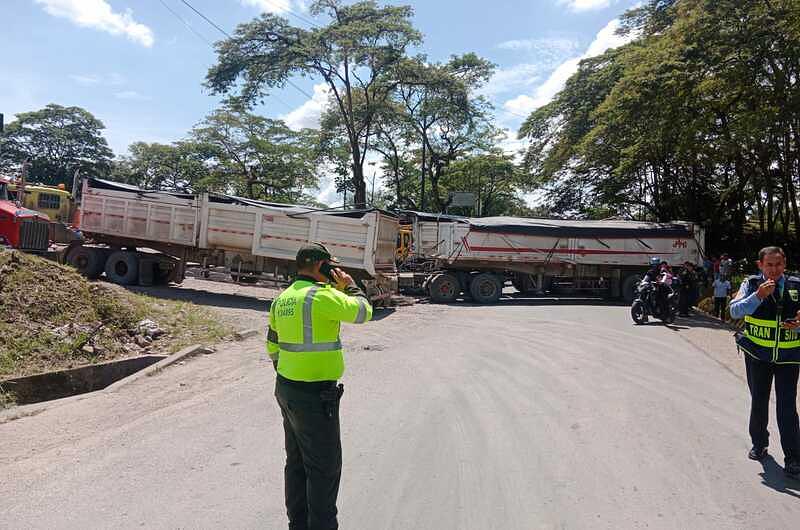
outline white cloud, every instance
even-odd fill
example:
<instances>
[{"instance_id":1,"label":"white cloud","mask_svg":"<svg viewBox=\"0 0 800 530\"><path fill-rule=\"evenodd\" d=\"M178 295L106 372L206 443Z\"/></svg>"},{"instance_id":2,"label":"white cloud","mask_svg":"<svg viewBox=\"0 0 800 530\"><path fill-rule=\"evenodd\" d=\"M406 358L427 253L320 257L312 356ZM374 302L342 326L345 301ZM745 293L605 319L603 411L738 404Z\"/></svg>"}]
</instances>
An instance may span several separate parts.
<instances>
[{"instance_id":1,"label":"white cloud","mask_svg":"<svg viewBox=\"0 0 800 530\"><path fill-rule=\"evenodd\" d=\"M245 6L255 7L264 12L279 14L287 12L291 9L291 4L290 0L240 0L241 4Z\"/></svg>"},{"instance_id":2,"label":"white cloud","mask_svg":"<svg viewBox=\"0 0 800 530\"><path fill-rule=\"evenodd\" d=\"M498 69L486 85L480 89L477 93L491 98L500 94L511 92L516 93L529 91L541 81L542 76L559 64L566 58L573 56L579 52L579 43L573 40L562 38L543 38L541 39L523 39L506 41L497 45L498 48L524 53L530 56L530 60L509 68Z\"/></svg>"},{"instance_id":3,"label":"white cloud","mask_svg":"<svg viewBox=\"0 0 800 530\"><path fill-rule=\"evenodd\" d=\"M545 69L542 65L536 64L527 63L514 66L510 68L496 70L490 80L476 92L480 95L483 95L490 98L499 94L510 92L518 92L526 90L533 86L541 79L541 75Z\"/></svg>"},{"instance_id":4,"label":"white cloud","mask_svg":"<svg viewBox=\"0 0 800 530\"><path fill-rule=\"evenodd\" d=\"M45 11L52 16L65 18L82 27L97 29L115 35L123 35L133 41L146 47L151 47L154 42L154 33L149 27L134 20L132 11L128 9L123 13L114 12L109 4L104 0L35 0L35 2L43 6Z\"/></svg>"},{"instance_id":5,"label":"white cloud","mask_svg":"<svg viewBox=\"0 0 800 530\"><path fill-rule=\"evenodd\" d=\"M109 74L75 74L69 75L70 79L83 86L105 85L106 86L120 86L125 84L126 82L125 78L121 75L117 73L111 73Z\"/></svg>"},{"instance_id":6,"label":"white cloud","mask_svg":"<svg viewBox=\"0 0 800 530\"><path fill-rule=\"evenodd\" d=\"M131 90L128 90L115 93L114 96L118 99L136 101L148 101L152 99L151 97L147 96L135 91Z\"/></svg>"},{"instance_id":7,"label":"white cloud","mask_svg":"<svg viewBox=\"0 0 800 530\"><path fill-rule=\"evenodd\" d=\"M328 102L329 89L328 85L324 83L314 85L314 92L312 98L304 103L299 107L280 118L292 129L299 130L303 128L314 128L318 127L322 113Z\"/></svg>"},{"instance_id":8,"label":"white cloud","mask_svg":"<svg viewBox=\"0 0 800 530\"><path fill-rule=\"evenodd\" d=\"M633 35L623 36L617 35L616 31L619 27L620 23L618 19L614 19L598 32L597 36L582 56L570 59L564 62L556 68L544 83L540 85L532 95L521 95L508 101L503 105L506 110L518 114L527 114L548 103L565 86L566 82L577 70L581 60L599 55L612 48L618 47L631 41L634 37Z\"/></svg>"},{"instance_id":9,"label":"white cloud","mask_svg":"<svg viewBox=\"0 0 800 530\"><path fill-rule=\"evenodd\" d=\"M548 54L559 53L571 53L577 50L578 42L565 38L551 38L547 39L541 38L535 39L519 39L506 41L497 45L498 48L503 49L517 51L525 51Z\"/></svg>"},{"instance_id":10,"label":"white cloud","mask_svg":"<svg viewBox=\"0 0 800 530\"><path fill-rule=\"evenodd\" d=\"M558 4L567 6L571 10L575 12L579 12L603 9L609 7L612 3L616 3L617 0L592 0L558 0Z\"/></svg>"}]
</instances>

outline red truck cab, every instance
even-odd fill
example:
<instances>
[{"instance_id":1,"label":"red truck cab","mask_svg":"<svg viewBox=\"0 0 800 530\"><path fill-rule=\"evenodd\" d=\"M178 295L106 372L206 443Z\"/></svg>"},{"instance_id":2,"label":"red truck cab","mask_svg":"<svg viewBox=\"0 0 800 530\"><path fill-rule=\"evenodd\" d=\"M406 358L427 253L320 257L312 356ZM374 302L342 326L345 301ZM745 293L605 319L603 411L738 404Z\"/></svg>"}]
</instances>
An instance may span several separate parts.
<instances>
[{"instance_id":1,"label":"red truck cab","mask_svg":"<svg viewBox=\"0 0 800 530\"><path fill-rule=\"evenodd\" d=\"M7 182L0 180L0 245L32 252L47 252L49 245L49 218L45 215L22 207L10 199L7 187Z\"/></svg>"}]
</instances>

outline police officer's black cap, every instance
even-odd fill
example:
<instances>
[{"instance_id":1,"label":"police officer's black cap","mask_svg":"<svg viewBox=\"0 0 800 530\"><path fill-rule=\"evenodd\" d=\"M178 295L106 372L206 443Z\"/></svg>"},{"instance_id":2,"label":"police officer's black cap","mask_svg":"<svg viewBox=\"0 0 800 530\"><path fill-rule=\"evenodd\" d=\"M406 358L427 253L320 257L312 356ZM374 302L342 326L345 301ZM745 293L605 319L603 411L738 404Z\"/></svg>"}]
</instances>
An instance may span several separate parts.
<instances>
[{"instance_id":1,"label":"police officer's black cap","mask_svg":"<svg viewBox=\"0 0 800 530\"><path fill-rule=\"evenodd\" d=\"M302 267L308 265L321 261L327 260L334 263L340 262L337 258L333 257L325 246L319 243L310 243L300 248L296 256L297 265Z\"/></svg>"}]
</instances>

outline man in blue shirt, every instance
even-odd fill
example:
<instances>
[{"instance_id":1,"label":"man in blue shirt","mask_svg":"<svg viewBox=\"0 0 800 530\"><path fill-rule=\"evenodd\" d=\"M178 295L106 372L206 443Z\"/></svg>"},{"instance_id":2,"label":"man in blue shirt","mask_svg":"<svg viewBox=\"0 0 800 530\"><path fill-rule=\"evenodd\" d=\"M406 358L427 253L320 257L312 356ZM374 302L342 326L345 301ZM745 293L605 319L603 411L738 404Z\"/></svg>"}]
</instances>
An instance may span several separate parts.
<instances>
[{"instance_id":1,"label":"man in blue shirt","mask_svg":"<svg viewBox=\"0 0 800 530\"><path fill-rule=\"evenodd\" d=\"M761 273L744 281L730 306L730 314L733 319L745 319L745 330L737 335L737 346L744 351L748 384L751 395L751 408L749 425L752 447L748 456L754 460L761 460L767 456L769 400L773 378L775 382L777 420L785 459L785 473L791 477L800 479L800 425L796 406L798 377L800 373L800 338L795 330L800 326L800 279L784 276L785 264L785 253L780 247L766 247L759 252L758 266Z\"/></svg>"}]
</instances>

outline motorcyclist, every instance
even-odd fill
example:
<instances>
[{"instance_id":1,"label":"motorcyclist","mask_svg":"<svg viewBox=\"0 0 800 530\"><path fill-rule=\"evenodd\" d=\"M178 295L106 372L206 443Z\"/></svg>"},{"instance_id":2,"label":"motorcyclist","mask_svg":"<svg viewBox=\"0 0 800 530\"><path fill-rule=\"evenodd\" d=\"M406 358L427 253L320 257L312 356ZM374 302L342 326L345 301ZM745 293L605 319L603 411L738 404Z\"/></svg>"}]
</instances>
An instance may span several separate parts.
<instances>
[{"instance_id":1,"label":"motorcyclist","mask_svg":"<svg viewBox=\"0 0 800 530\"><path fill-rule=\"evenodd\" d=\"M673 277L670 267L666 261L654 264L651 259L651 268L647 273L645 278L652 282L655 296L655 304L659 311L661 316L668 315L668 298L671 288Z\"/></svg>"}]
</instances>

